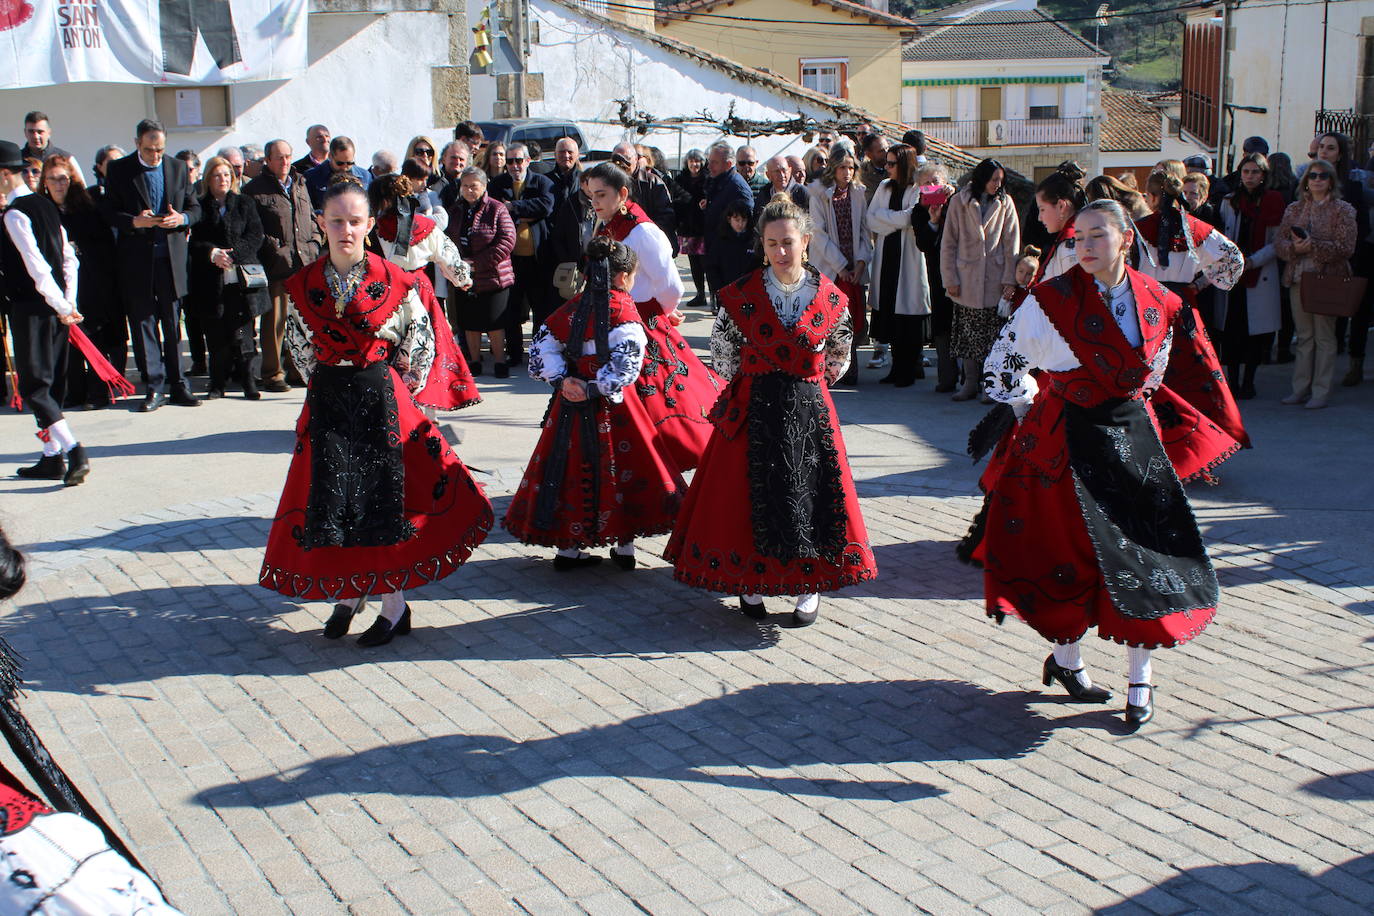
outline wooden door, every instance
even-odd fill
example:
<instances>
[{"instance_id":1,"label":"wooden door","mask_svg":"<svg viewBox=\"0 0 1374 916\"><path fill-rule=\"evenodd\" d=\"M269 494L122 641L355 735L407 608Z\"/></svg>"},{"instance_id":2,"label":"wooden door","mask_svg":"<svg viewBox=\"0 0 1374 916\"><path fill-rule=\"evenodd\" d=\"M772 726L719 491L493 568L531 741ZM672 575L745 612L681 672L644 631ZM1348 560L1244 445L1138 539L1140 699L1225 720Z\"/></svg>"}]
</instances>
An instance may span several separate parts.
<instances>
[{"instance_id":1,"label":"wooden door","mask_svg":"<svg viewBox=\"0 0 1374 916\"><path fill-rule=\"evenodd\" d=\"M1003 114L1002 99L1003 91L1001 86L992 86L990 87L981 87L979 95L979 118L982 123L982 145L988 145L988 137L989 133L988 122L1002 118Z\"/></svg>"}]
</instances>

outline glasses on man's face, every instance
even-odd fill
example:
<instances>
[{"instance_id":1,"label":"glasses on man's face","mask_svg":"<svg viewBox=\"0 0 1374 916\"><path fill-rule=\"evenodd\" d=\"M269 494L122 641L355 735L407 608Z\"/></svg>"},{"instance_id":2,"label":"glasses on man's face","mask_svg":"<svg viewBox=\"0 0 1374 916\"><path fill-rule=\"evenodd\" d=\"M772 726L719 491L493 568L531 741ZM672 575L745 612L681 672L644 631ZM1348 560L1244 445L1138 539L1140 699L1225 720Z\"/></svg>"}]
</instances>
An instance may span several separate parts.
<instances>
[{"instance_id":1,"label":"glasses on man's face","mask_svg":"<svg viewBox=\"0 0 1374 916\"><path fill-rule=\"evenodd\" d=\"M746 166L757 166L758 163L757 160L742 159L738 160L738 164Z\"/></svg>"},{"instance_id":2,"label":"glasses on man's face","mask_svg":"<svg viewBox=\"0 0 1374 916\"><path fill-rule=\"evenodd\" d=\"M418 156L430 157L434 156L435 152L433 149L427 148L417 147L414 152Z\"/></svg>"},{"instance_id":3,"label":"glasses on man's face","mask_svg":"<svg viewBox=\"0 0 1374 916\"><path fill-rule=\"evenodd\" d=\"M526 157L516 156L511 156L507 155L506 160L507 164L512 164L517 165L522 164L527 161Z\"/></svg>"},{"instance_id":4,"label":"glasses on man's face","mask_svg":"<svg viewBox=\"0 0 1374 916\"><path fill-rule=\"evenodd\" d=\"M340 171L350 169L354 167L356 161L350 160L348 161L334 160L334 165L335 169Z\"/></svg>"},{"instance_id":5,"label":"glasses on man's face","mask_svg":"<svg viewBox=\"0 0 1374 916\"><path fill-rule=\"evenodd\" d=\"M818 145L825 146L829 146L833 142L833 138L827 137L821 137L818 141Z\"/></svg>"}]
</instances>

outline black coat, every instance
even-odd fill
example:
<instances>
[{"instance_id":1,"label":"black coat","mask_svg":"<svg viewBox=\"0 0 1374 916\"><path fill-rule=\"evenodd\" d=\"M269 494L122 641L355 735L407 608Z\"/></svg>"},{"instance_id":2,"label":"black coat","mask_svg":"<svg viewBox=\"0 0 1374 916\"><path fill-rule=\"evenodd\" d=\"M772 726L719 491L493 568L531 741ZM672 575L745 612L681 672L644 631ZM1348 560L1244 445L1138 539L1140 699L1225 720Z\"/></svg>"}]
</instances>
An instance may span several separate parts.
<instances>
[{"instance_id":1,"label":"black coat","mask_svg":"<svg viewBox=\"0 0 1374 916\"><path fill-rule=\"evenodd\" d=\"M225 213L221 216L219 206L209 194L201 199L202 218L193 229L190 248L191 291L188 306L203 318L223 316L240 325L269 311L271 306L267 288L246 291L242 283L225 284L225 272L210 261L210 251L215 248L229 249L235 265L261 263L259 253L265 237L257 206L251 198L232 192L225 198Z\"/></svg>"},{"instance_id":2,"label":"black coat","mask_svg":"<svg viewBox=\"0 0 1374 916\"><path fill-rule=\"evenodd\" d=\"M529 222L536 256L547 256L546 241L549 235L549 223L554 211L555 199L553 183L548 177L528 171L519 199L514 198L514 178L507 172L491 179L488 188L488 195L496 200L510 203L508 210L512 219L517 225L523 221Z\"/></svg>"},{"instance_id":3,"label":"black coat","mask_svg":"<svg viewBox=\"0 0 1374 916\"><path fill-rule=\"evenodd\" d=\"M124 315L117 293L116 278L117 263L114 233L94 206L81 209L62 209L61 222L78 256L78 308L86 320L87 330L100 327L111 321L121 321Z\"/></svg>"},{"instance_id":4,"label":"black coat","mask_svg":"<svg viewBox=\"0 0 1374 916\"><path fill-rule=\"evenodd\" d=\"M677 174L677 184L686 196L675 204L678 231L683 236L691 238L701 238L703 234L704 213L700 205L705 198L705 183L708 173L704 165L694 177L686 167Z\"/></svg>"},{"instance_id":5,"label":"black coat","mask_svg":"<svg viewBox=\"0 0 1374 916\"><path fill-rule=\"evenodd\" d=\"M184 297L189 290L187 266L188 228L194 226L200 218L200 204L194 195L185 163L171 156L163 156L162 169L166 204L186 216L187 225L177 229L135 228L132 220L151 205L142 175L143 167L136 152L108 164L104 194L100 202L103 216L117 232L117 249L119 288L125 304L147 302L153 298L153 273L156 239L160 236L166 239L175 291L178 297Z\"/></svg>"},{"instance_id":6,"label":"black coat","mask_svg":"<svg viewBox=\"0 0 1374 916\"><path fill-rule=\"evenodd\" d=\"M932 338L951 335L952 330L954 304L946 292L940 265L940 254L944 231L943 219L938 229L930 225L928 208L919 204L912 211L912 220L917 246L925 256L928 286L931 300L930 333Z\"/></svg>"}]
</instances>

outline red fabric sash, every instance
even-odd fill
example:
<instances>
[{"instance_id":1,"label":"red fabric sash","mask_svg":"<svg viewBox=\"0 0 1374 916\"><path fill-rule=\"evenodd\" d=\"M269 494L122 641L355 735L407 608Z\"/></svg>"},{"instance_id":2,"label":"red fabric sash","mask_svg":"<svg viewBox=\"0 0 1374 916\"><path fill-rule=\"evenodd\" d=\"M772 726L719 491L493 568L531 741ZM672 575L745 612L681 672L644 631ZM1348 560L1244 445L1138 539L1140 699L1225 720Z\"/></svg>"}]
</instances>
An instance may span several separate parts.
<instances>
[{"instance_id":1,"label":"red fabric sash","mask_svg":"<svg viewBox=\"0 0 1374 916\"><path fill-rule=\"evenodd\" d=\"M133 395L137 389L123 375L115 369L78 325L71 325L68 329L70 343L76 347L102 382L106 383L112 402L120 397Z\"/></svg>"},{"instance_id":2,"label":"red fabric sash","mask_svg":"<svg viewBox=\"0 0 1374 916\"><path fill-rule=\"evenodd\" d=\"M322 363L333 365L346 361L358 366L365 366L386 359L391 351L391 344L375 335L392 316L416 281L410 274L375 253L368 252L366 272L353 297L341 314L336 311L336 304L324 274L327 254L286 280L287 291L312 336L317 358Z\"/></svg>"}]
</instances>

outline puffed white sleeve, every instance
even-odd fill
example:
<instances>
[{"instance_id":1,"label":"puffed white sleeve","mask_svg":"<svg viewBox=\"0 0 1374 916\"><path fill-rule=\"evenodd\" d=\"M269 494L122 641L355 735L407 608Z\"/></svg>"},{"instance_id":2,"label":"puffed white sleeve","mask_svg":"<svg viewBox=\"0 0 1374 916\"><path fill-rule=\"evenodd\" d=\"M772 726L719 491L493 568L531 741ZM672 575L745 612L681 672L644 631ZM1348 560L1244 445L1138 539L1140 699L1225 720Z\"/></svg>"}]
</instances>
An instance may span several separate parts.
<instances>
[{"instance_id":1,"label":"puffed white sleeve","mask_svg":"<svg viewBox=\"0 0 1374 916\"><path fill-rule=\"evenodd\" d=\"M1062 365L1065 353L1056 353L1056 343L1067 355L1070 362L1076 362L1062 338L1046 317L1035 297L1031 294L1014 313L997 338L984 365L982 383L985 391L992 399L1012 406L1018 418L1024 416L1038 392L1036 380L1030 373L1032 369Z\"/></svg>"},{"instance_id":2,"label":"puffed white sleeve","mask_svg":"<svg viewBox=\"0 0 1374 916\"><path fill-rule=\"evenodd\" d=\"M288 297L288 303L284 331L284 342L286 349L303 380L308 382L317 364L316 352L309 333L295 305Z\"/></svg>"},{"instance_id":3,"label":"puffed white sleeve","mask_svg":"<svg viewBox=\"0 0 1374 916\"><path fill-rule=\"evenodd\" d=\"M421 243L425 261L435 264L448 281L458 286L464 286L471 282L471 273L469 265L462 259L459 249L450 237L442 231L435 229Z\"/></svg>"},{"instance_id":4,"label":"puffed white sleeve","mask_svg":"<svg viewBox=\"0 0 1374 916\"><path fill-rule=\"evenodd\" d=\"M1246 267L1244 255L1235 243L1218 230L1213 229L1195 250L1203 273L1209 283L1222 290L1231 290L1240 279Z\"/></svg>"},{"instance_id":5,"label":"puffed white sleeve","mask_svg":"<svg viewBox=\"0 0 1374 916\"><path fill-rule=\"evenodd\" d=\"M394 364L411 393L419 393L426 384L435 357L435 335L428 311L421 302L417 291L412 289L406 296L398 310L401 332Z\"/></svg>"},{"instance_id":6,"label":"puffed white sleeve","mask_svg":"<svg viewBox=\"0 0 1374 916\"><path fill-rule=\"evenodd\" d=\"M614 403L623 402L624 388L634 383L640 373L643 364L647 339L643 326L636 322L626 322L610 330L608 337L610 358L597 372L594 381L597 393Z\"/></svg>"},{"instance_id":7,"label":"puffed white sleeve","mask_svg":"<svg viewBox=\"0 0 1374 916\"><path fill-rule=\"evenodd\" d=\"M852 320L847 310L832 329L824 342L825 358L825 376L827 385L834 385L847 371L851 360L853 340Z\"/></svg>"},{"instance_id":8,"label":"puffed white sleeve","mask_svg":"<svg viewBox=\"0 0 1374 916\"><path fill-rule=\"evenodd\" d=\"M569 369L562 342L548 330L547 325L541 325L528 346L528 371L532 378L556 385L569 373Z\"/></svg>"}]
</instances>

